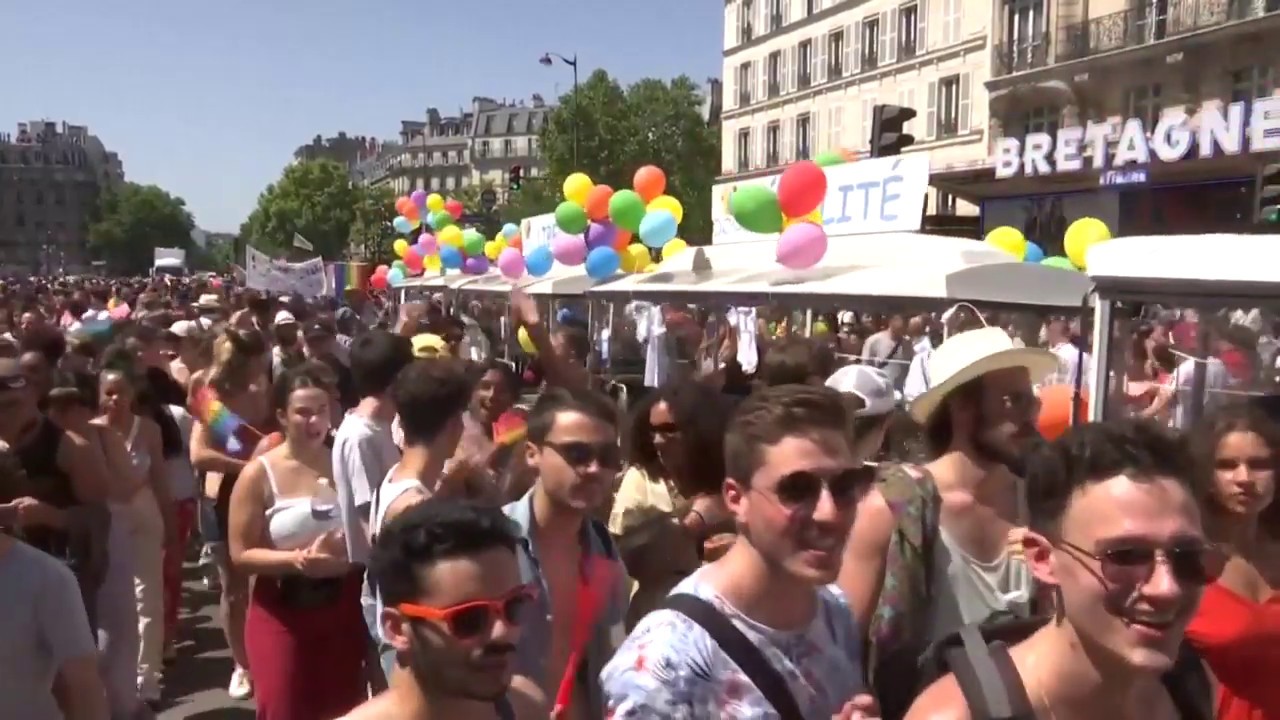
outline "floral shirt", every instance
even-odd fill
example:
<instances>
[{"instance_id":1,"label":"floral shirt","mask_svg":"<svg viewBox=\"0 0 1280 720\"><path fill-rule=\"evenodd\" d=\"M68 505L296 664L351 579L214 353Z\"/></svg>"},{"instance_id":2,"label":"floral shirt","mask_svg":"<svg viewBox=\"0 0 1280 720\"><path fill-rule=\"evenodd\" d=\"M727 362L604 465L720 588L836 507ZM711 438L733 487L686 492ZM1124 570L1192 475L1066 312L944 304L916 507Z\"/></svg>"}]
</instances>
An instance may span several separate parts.
<instances>
[{"instance_id":1,"label":"floral shirt","mask_svg":"<svg viewBox=\"0 0 1280 720\"><path fill-rule=\"evenodd\" d=\"M660 608L644 617L600 674L609 720L628 718L687 720L710 718L772 720L781 718L736 664L715 644L705 630L681 613ZM805 718L827 720L863 689L859 637L847 606L826 588L820 589L820 607L809 627L798 631L780 631L760 625L738 612L701 579L704 567L681 582L671 592L693 594L715 604L760 650L785 679Z\"/></svg>"}]
</instances>

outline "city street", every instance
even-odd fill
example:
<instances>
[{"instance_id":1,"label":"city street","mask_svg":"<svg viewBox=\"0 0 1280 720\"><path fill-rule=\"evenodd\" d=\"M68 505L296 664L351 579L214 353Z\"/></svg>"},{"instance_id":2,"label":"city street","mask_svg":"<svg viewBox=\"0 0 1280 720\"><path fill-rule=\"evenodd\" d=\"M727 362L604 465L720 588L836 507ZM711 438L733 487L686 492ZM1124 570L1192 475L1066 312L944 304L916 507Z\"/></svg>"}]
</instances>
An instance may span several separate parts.
<instances>
[{"instance_id":1,"label":"city street","mask_svg":"<svg viewBox=\"0 0 1280 720\"><path fill-rule=\"evenodd\" d=\"M227 695L227 686L232 668L232 661L217 620L217 594L206 590L200 579L199 569L190 561L184 568L184 605L180 620L180 641L177 660L168 666L165 676L162 710L157 717L161 720L252 720L255 715L252 701L235 702Z\"/></svg>"}]
</instances>

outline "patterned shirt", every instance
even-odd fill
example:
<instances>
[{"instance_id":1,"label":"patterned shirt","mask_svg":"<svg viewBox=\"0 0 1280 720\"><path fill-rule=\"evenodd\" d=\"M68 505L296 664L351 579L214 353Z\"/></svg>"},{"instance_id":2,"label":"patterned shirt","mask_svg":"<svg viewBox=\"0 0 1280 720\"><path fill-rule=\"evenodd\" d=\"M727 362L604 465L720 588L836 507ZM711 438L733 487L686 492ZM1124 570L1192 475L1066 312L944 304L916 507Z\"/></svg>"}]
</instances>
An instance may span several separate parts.
<instances>
[{"instance_id":1,"label":"patterned shirt","mask_svg":"<svg viewBox=\"0 0 1280 720\"><path fill-rule=\"evenodd\" d=\"M709 718L772 720L781 718L741 670L714 642L705 630L681 613L661 608L644 617L600 674L610 720L632 718L682 720ZM717 606L760 650L785 679L805 718L827 720L863 689L859 636L847 606L826 588L819 590L819 610L805 630L781 631L763 626L738 612L702 579L705 567L682 581L671 592L695 594Z\"/></svg>"}]
</instances>

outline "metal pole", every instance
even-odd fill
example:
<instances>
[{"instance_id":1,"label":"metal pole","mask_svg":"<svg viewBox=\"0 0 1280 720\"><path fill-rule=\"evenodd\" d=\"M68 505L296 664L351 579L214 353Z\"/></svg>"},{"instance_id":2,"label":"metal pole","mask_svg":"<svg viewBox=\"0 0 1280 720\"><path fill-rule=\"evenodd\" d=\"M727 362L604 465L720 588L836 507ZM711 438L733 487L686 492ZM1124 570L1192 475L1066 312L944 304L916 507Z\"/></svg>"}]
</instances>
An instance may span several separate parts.
<instances>
[{"instance_id":1,"label":"metal pole","mask_svg":"<svg viewBox=\"0 0 1280 720\"><path fill-rule=\"evenodd\" d=\"M574 165L575 171L579 166L579 106L580 102L579 87L578 62L576 52L573 59L570 63L573 74L573 95L574 99L573 116L573 151Z\"/></svg>"}]
</instances>

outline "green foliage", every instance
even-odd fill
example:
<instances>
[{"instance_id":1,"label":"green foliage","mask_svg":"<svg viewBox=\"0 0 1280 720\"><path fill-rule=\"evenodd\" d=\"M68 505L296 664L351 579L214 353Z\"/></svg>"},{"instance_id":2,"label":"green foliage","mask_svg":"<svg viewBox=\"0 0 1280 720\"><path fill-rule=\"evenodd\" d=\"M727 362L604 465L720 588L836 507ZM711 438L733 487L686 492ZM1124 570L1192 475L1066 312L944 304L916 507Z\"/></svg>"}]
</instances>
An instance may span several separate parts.
<instances>
[{"instance_id":1,"label":"green foliage","mask_svg":"<svg viewBox=\"0 0 1280 720\"><path fill-rule=\"evenodd\" d=\"M115 189L107 192L101 197L89 230L90 251L95 258L106 261L108 270L113 273L134 275L147 273L153 262L153 250L158 247L190 249L193 244L191 238L194 222L182 198L173 196L157 186L126 183Z\"/></svg>"},{"instance_id":2,"label":"green foliage","mask_svg":"<svg viewBox=\"0 0 1280 720\"><path fill-rule=\"evenodd\" d=\"M286 255L291 252L294 233L298 233L311 242L317 252L329 261L346 257L353 233L370 232L379 215L377 210L382 196L370 198L366 189L352 183L344 166L331 160L321 159L294 164L285 168L280 179L266 188L259 197L258 205L241 228L240 236L249 244L265 252ZM373 243L382 238L374 236Z\"/></svg>"},{"instance_id":3,"label":"green foliage","mask_svg":"<svg viewBox=\"0 0 1280 720\"><path fill-rule=\"evenodd\" d=\"M630 188L635 170L649 163L664 169L668 179L667 193L680 200L685 210L679 234L691 244L707 244L711 236L710 207L712 186L721 162L719 132L707 125L703 112L704 99L698 85L684 75L667 82L652 78L639 81L625 90L603 70L597 70L574 91L564 96L550 114L542 134L542 148L549 170L542 190L558 200L563 179L576 170L587 173L596 183L605 183L616 189ZM574 131L576 120L578 137L578 164L574 164ZM550 201L542 212L554 211L555 201ZM526 180L522 195L535 183Z\"/></svg>"},{"instance_id":4,"label":"green foliage","mask_svg":"<svg viewBox=\"0 0 1280 720\"><path fill-rule=\"evenodd\" d=\"M205 248L193 247L188 251L188 265L193 271L228 272L232 269L232 265L240 265L244 260L236 257L235 242L224 241L226 242L210 242Z\"/></svg>"},{"instance_id":5,"label":"green foliage","mask_svg":"<svg viewBox=\"0 0 1280 720\"><path fill-rule=\"evenodd\" d=\"M497 209L503 223L513 223L518 225L525 218L553 212L561 199L559 185L550 182L544 177L524 177L519 191L509 193L506 203Z\"/></svg>"},{"instance_id":6,"label":"green foliage","mask_svg":"<svg viewBox=\"0 0 1280 720\"><path fill-rule=\"evenodd\" d=\"M350 232L350 244L359 259L377 263L393 257L392 245L397 235L390 224L396 215L395 206L395 197L390 187L357 187L357 198L354 218Z\"/></svg>"}]
</instances>

